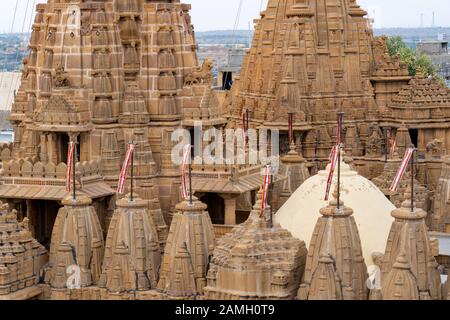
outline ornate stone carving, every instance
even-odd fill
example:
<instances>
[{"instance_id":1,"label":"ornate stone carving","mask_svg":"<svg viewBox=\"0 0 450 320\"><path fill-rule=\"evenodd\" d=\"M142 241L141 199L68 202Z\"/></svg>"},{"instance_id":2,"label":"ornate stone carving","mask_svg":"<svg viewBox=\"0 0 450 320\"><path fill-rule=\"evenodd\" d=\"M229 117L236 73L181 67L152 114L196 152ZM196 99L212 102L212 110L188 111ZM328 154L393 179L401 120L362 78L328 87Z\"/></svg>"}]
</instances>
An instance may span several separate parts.
<instances>
[{"instance_id":1,"label":"ornate stone carving","mask_svg":"<svg viewBox=\"0 0 450 320\"><path fill-rule=\"evenodd\" d=\"M185 84L188 85L200 84L205 82L208 83L212 80L212 74L211 72L214 66L214 64L212 60L206 59L203 63L201 68L200 68L185 76Z\"/></svg>"},{"instance_id":2,"label":"ornate stone carving","mask_svg":"<svg viewBox=\"0 0 450 320\"><path fill-rule=\"evenodd\" d=\"M56 88L66 88L71 86L71 83L69 79L69 75L65 70L63 66L60 65L59 64L55 70L54 79L54 83Z\"/></svg>"}]
</instances>

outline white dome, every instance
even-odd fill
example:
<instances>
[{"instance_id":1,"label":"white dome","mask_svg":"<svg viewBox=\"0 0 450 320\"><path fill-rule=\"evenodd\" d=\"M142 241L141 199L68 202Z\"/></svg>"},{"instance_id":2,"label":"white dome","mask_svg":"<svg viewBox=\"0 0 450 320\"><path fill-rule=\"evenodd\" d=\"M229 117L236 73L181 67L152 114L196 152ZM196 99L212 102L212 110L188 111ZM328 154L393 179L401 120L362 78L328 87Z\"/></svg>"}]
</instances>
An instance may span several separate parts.
<instances>
[{"instance_id":1,"label":"white dome","mask_svg":"<svg viewBox=\"0 0 450 320\"><path fill-rule=\"evenodd\" d=\"M373 265L372 253L377 252L384 253L387 240L393 220L391 212L396 208L373 183L350 169L349 165L341 162L341 199L346 206L354 210L354 217L357 224L362 244L363 253L367 266ZM320 216L320 209L328 205L324 199L326 188L326 183L330 168L329 164L327 169L310 178L303 183L279 210L275 216L275 220L292 233L294 237L304 240L308 248L317 220ZM330 194L330 199L337 180L337 170L336 170Z\"/></svg>"}]
</instances>

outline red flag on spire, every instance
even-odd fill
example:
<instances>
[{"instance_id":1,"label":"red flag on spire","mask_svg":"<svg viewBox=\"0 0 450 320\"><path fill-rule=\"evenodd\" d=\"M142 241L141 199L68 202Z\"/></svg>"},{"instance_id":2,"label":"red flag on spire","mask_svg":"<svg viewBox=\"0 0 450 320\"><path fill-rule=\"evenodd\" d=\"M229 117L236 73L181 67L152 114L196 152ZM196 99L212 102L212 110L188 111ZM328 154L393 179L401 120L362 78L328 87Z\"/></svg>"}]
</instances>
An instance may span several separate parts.
<instances>
[{"instance_id":1,"label":"red flag on spire","mask_svg":"<svg viewBox=\"0 0 450 320\"><path fill-rule=\"evenodd\" d=\"M119 177L119 181L117 189L117 193L122 194L124 193L127 176L128 171L133 154L135 146L135 144L129 143L127 147L127 150L125 158Z\"/></svg>"},{"instance_id":2,"label":"red flag on spire","mask_svg":"<svg viewBox=\"0 0 450 320\"><path fill-rule=\"evenodd\" d=\"M392 192L397 192L401 180L412 157L415 149L413 148L408 148L405 153L405 155L403 159L399 169L393 181L389 190Z\"/></svg>"},{"instance_id":3,"label":"red flag on spire","mask_svg":"<svg viewBox=\"0 0 450 320\"><path fill-rule=\"evenodd\" d=\"M327 201L329 200L329 196L333 179L334 174L337 163L338 157L338 151L340 147L339 145L335 145L332 150L330 158L331 162L330 167L330 171L327 180L326 191L324 200Z\"/></svg>"},{"instance_id":4,"label":"red flag on spire","mask_svg":"<svg viewBox=\"0 0 450 320\"><path fill-rule=\"evenodd\" d=\"M71 191L73 178L73 165L74 165L73 161L73 157L75 150L75 143L73 142L69 142L68 148L66 176L66 189L69 193Z\"/></svg>"},{"instance_id":5,"label":"red flag on spire","mask_svg":"<svg viewBox=\"0 0 450 320\"><path fill-rule=\"evenodd\" d=\"M181 166L180 171L181 169L181 180L182 196L184 199L188 199L189 195L188 187L187 186L187 180L186 165L189 163L191 155L191 146L192 145L188 144L184 147L183 152L183 157Z\"/></svg>"},{"instance_id":6,"label":"red flag on spire","mask_svg":"<svg viewBox=\"0 0 450 320\"><path fill-rule=\"evenodd\" d=\"M263 184L262 195L262 202L261 206L260 217L263 218L264 216L265 210L267 206L267 197L269 189L270 182L271 176L271 169L270 165L268 165L265 167Z\"/></svg>"},{"instance_id":7,"label":"red flag on spire","mask_svg":"<svg viewBox=\"0 0 450 320\"><path fill-rule=\"evenodd\" d=\"M330 171L327 180L326 191L324 201L328 201L334 174L336 166L338 161L338 156L340 151L342 136L341 138L342 126L343 118L344 114L342 113L338 113L338 121L336 139L336 144L333 148L330 157L331 164L330 165Z\"/></svg>"}]
</instances>

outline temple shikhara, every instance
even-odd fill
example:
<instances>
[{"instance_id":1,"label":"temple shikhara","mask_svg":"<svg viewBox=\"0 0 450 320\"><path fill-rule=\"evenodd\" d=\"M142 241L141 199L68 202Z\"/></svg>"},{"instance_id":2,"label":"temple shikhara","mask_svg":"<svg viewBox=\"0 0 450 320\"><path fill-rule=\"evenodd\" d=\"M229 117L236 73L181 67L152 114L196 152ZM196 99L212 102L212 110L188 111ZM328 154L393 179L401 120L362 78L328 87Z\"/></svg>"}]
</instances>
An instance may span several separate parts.
<instances>
[{"instance_id":1,"label":"temple shikhara","mask_svg":"<svg viewBox=\"0 0 450 320\"><path fill-rule=\"evenodd\" d=\"M252 47L246 52L241 70L228 91L213 88L213 60L199 61L190 5L176 0L50 0L37 6L27 58L23 60L22 76L9 119L14 129L14 142L0 145L0 300L21 299L106 300L192 299L373 300L450 300L450 286L445 282L450 271L450 257L441 251L440 241L450 238L450 89L420 70L412 77L399 57L389 55L385 37L375 37L366 12L353 0L271 0L256 21ZM189 133L192 146L197 147L196 124L203 126L203 147L214 141L216 150L229 148L225 132L233 128L245 143L232 148L234 156L243 151L245 163L209 163L191 151L187 154L190 170L173 161L173 151L180 142L173 137L180 128ZM250 162L252 144L269 154L278 154L279 166L266 177L268 161ZM271 138L279 134L279 151L258 142L248 131ZM413 154L395 188L391 186L411 149ZM214 140L206 132L219 133ZM338 122L337 113L345 115ZM329 198L323 197L329 187Z\"/></svg>"}]
</instances>

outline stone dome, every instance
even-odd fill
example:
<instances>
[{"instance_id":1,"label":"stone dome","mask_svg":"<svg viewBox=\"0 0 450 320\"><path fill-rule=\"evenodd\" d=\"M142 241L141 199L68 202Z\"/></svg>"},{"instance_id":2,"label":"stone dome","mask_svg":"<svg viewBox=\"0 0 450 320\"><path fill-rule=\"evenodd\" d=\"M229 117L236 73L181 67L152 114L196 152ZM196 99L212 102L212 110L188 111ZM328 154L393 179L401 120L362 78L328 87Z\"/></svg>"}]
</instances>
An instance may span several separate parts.
<instances>
[{"instance_id":1,"label":"stone dome","mask_svg":"<svg viewBox=\"0 0 450 320\"><path fill-rule=\"evenodd\" d=\"M393 220L391 212L396 208L373 183L352 170L349 165L342 161L341 166L341 200L354 210L354 217L360 233L364 258L368 266L375 264L372 257L373 252L383 253ZM317 220L320 216L320 209L328 205L324 198L328 174L330 169L330 164L326 169L306 180L293 194L289 199L278 211L275 216L275 220L293 234L296 238L304 240L308 248ZM333 180L337 182L337 172Z\"/></svg>"}]
</instances>

